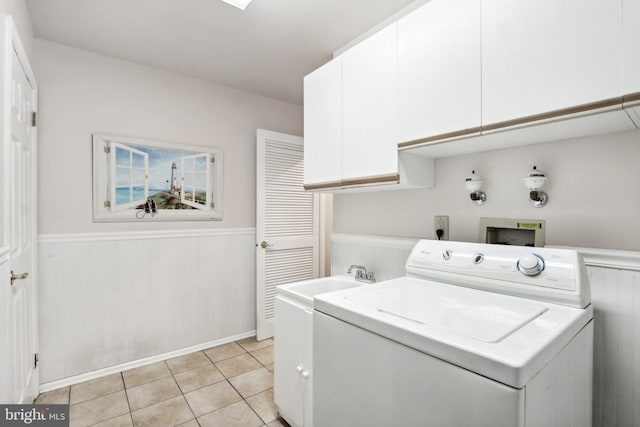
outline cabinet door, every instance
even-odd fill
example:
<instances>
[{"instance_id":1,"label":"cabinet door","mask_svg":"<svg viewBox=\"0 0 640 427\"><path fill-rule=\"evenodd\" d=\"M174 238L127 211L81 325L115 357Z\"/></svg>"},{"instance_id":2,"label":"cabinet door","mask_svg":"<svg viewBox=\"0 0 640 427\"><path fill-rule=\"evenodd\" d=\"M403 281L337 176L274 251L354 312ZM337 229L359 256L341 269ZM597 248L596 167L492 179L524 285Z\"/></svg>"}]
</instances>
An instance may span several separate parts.
<instances>
[{"instance_id":1,"label":"cabinet door","mask_svg":"<svg viewBox=\"0 0 640 427\"><path fill-rule=\"evenodd\" d=\"M395 111L394 107L396 74L397 24L394 23L354 47L343 54L343 125L342 174L344 180L397 173L397 144L394 125Z\"/></svg>"},{"instance_id":2,"label":"cabinet door","mask_svg":"<svg viewBox=\"0 0 640 427\"><path fill-rule=\"evenodd\" d=\"M280 297L275 297L274 346L274 401L278 408L281 415L293 426L302 426L304 418L304 387L306 382L298 371L298 367L303 367L305 348L304 326L305 322L305 308Z\"/></svg>"},{"instance_id":3,"label":"cabinet door","mask_svg":"<svg viewBox=\"0 0 640 427\"><path fill-rule=\"evenodd\" d=\"M482 0L482 114L485 125L622 96L621 60L621 0Z\"/></svg>"},{"instance_id":4,"label":"cabinet door","mask_svg":"<svg viewBox=\"0 0 640 427\"><path fill-rule=\"evenodd\" d=\"M623 94L640 93L640 46L637 45L640 40L640 0L624 0L623 3L623 66Z\"/></svg>"},{"instance_id":5,"label":"cabinet door","mask_svg":"<svg viewBox=\"0 0 640 427\"><path fill-rule=\"evenodd\" d=\"M342 58L338 57L321 67L304 78L304 184L330 183L340 181L342 176Z\"/></svg>"},{"instance_id":6,"label":"cabinet door","mask_svg":"<svg viewBox=\"0 0 640 427\"><path fill-rule=\"evenodd\" d=\"M481 61L480 0L432 0L398 22L398 143L474 128L478 131L481 124Z\"/></svg>"}]
</instances>

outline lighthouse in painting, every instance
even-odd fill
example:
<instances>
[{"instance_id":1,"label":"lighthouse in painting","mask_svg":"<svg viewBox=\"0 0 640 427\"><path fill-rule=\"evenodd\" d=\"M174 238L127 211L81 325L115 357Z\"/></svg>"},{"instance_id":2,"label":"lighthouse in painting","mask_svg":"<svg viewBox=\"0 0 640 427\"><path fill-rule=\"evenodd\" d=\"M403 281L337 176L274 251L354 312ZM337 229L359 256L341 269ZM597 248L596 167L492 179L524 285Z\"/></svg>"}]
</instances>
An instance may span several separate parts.
<instances>
[{"instance_id":1,"label":"lighthouse in painting","mask_svg":"<svg viewBox=\"0 0 640 427\"><path fill-rule=\"evenodd\" d=\"M171 172L171 194L177 195L179 192L179 188L177 185L177 167L175 162L172 163Z\"/></svg>"}]
</instances>

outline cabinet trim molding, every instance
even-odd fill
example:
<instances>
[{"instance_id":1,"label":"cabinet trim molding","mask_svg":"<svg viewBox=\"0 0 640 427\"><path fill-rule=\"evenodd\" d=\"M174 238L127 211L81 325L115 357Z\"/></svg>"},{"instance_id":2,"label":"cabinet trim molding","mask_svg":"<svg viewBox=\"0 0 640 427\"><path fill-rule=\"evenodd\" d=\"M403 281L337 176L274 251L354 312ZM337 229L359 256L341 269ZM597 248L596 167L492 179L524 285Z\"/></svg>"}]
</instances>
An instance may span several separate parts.
<instances>
[{"instance_id":1,"label":"cabinet trim molding","mask_svg":"<svg viewBox=\"0 0 640 427\"><path fill-rule=\"evenodd\" d=\"M464 137L479 135L482 130L482 127L475 127L472 128L456 131L441 134L419 139L400 143L398 145L398 149L402 149L416 146L421 145L427 145L443 143L448 141L452 139L458 139Z\"/></svg>"},{"instance_id":2,"label":"cabinet trim molding","mask_svg":"<svg viewBox=\"0 0 640 427\"><path fill-rule=\"evenodd\" d=\"M388 175L373 176L367 177L359 178L343 180L342 183L344 187L357 186L373 185L387 183L389 184L394 183L400 183L400 178L399 174L390 174Z\"/></svg>"},{"instance_id":3,"label":"cabinet trim molding","mask_svg":"<svg viewBox=\"0 0 640 427\"><path fill-rule=\"evenodd\" d=\"M308 191L323 190L332 190L344 188L367 186L368 185L391 184L396 184L400 183L400 178L399 174L390 174L386 175L383 175L349 179L324 183L312 184L305 184L304 189Z\"/></svg>"},{"instance_id":4,"label":"cabinet trim molding","mask_svg":"<svg viewBox=\"0 0 640 427\"><path fill-rule=\"evenodd\" d=\"M332 181L330 182L321 183L313 184L306 184L304 185L304 189L308 191L318 190L329 189L334 189L342 187L343 185L342 181Z\"/></svg>"},{"instance_id":5,"label":"cabinet trim molding","mask_svg":"<svg viewBox=\"0 0 640 427\"><path fill-rule=\"evenodd\" d=\"M583 116L621 109L629 103L640 104L640 93L635 93L621 97L617 97L580 105L547 112L528 116L506 121L486 125L476 128L467 129L428 137L412 141L404 142L398 144L398 149L416 148L420 146L425 146L445 143L451 140L474 136L483 133L508 130L510 128L515 128L525 126L531 126L544 123L572 118L578 116Z\"/></svg>"},{"instance_id":6,"label":"cabinet trim molding","mask_svg":"<svg viewBox=\"0 0 640 427\"><path fill-rule=\"evenodd\" d=\"M494 131L526 124L532 124L536 122L543 122L555 119L567 118L574 115L585 113L594 113L608 111L622 108L623 100L622 96L599 101L561 109L510 120L482 126L482 131Z\"/></svg>"},{"instance_id":7,"label":"cabinet trim molding","mask_svg":"<svg viewBox=\"0 0 640 427\"><path fill-rule=\"evenodd\" d=\"M623 96L623 104L625 107L630 106L634 106L640 104L640 92L636 92L634 93L628 94Z\"/></svg>"}]
</instances>

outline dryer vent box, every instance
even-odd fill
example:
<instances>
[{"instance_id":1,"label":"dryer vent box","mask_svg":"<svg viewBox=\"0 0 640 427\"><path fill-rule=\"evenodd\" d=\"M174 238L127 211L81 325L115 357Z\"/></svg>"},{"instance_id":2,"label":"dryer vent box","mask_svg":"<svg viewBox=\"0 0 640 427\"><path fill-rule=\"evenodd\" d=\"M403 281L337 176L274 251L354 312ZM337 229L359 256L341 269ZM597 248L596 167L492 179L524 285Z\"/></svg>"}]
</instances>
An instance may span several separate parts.
<instances>
[{"instance_id":1,"label":"dryer vent box","mask_svg":"<svg viewBox=\"0 0 640 427\"><path fill-rule=\"evenodd\" d=\"M483 243L537 247L543 247L545 243L545 220L510 219L492 218L480 218L480 236L479 241Z\"/></svg>"}]
</instances>

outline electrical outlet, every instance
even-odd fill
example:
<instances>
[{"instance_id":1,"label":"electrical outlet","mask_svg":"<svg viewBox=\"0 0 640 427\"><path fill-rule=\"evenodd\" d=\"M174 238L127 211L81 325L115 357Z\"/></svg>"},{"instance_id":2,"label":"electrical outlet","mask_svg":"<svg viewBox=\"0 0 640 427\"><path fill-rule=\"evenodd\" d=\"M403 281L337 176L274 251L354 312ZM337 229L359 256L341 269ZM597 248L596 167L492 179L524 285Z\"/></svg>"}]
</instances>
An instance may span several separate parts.
<instances>
[{"instance_id":1,"label":"electrical outlet","mask_svg":"<svg viewBox=\"0 0 640 427\"><path fill-rule=\"evenodd\" d=\"M449 216L434 216L434 238L438 240L437 230L442 229L443 233L439 240L449 240Z\"/></svg>"}]
</instances>

